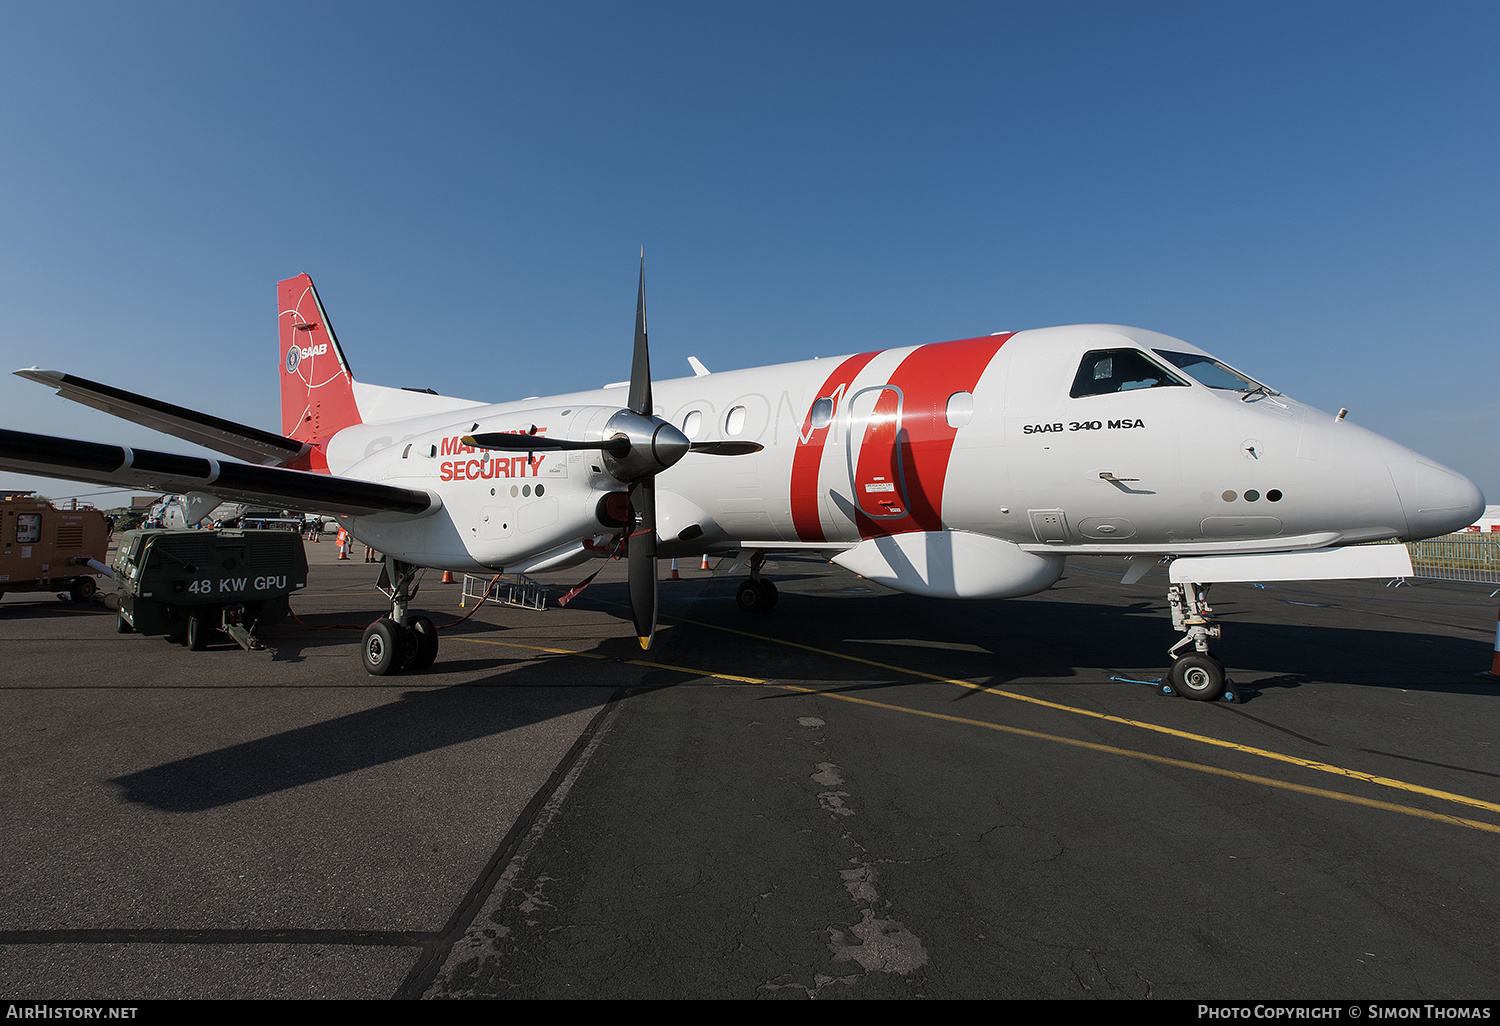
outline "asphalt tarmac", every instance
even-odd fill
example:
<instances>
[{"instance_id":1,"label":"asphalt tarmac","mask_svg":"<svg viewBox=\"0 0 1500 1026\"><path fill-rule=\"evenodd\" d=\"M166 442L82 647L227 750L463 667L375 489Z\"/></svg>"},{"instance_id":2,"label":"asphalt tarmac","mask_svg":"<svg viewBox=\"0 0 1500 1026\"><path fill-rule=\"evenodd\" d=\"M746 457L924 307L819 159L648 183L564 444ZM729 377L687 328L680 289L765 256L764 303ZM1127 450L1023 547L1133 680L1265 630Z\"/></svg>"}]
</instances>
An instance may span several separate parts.
<instances>
[{"instance_id":1,"label":"asphalt tarmac","mask_svg":"<svg viewBox=\"0 0 1500 1026\"><path fill-rule=\"evenodd\" d=\"M1481 585L1363 582L1214 586L1237 703L1162 698L1153 687L1173 640L1162 575L1124 588L1122 560L1078 559L1054 590L1020 601L941 602L894 594L815 560L769 564L781 601L770 614L741 614L730 579L684 561L681 580L661 581L662 626L651 654L635 645L619 563L566 608L539 612L489 605L443 633L437 664L423 675L370 678L358 664L356 629L382 613L371 564L335 561L326 542L307 546L313 569L292 621L264 630L267 650L247 653L226 639L199 653L157 637L116 634L114 614L38 595L0 599L0 994L9 999L294 998L822 998L1493 999L1500 995L1500 730L1500 685L1474 677L1492 665L1497 602ZM458 588L429 573L414 604L442 624L463 615ZM548 577L559 594L593 568Z\"/></svg>"}]
</instances>

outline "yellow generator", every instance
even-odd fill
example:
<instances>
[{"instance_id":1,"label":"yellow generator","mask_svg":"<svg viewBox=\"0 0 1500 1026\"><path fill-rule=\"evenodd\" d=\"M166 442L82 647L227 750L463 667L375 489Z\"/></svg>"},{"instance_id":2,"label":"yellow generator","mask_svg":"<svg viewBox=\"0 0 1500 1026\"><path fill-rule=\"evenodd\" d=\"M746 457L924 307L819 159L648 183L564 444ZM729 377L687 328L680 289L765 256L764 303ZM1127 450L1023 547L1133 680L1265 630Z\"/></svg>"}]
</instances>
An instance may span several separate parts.
<instances>
[{"instance_id":1,"label":"yellow generator","mask_svg":"<svg viewBox=\"0 0 1500 1026\"><path fill-rule=\"evenodd\" d=\"M90 567L87 562L92 559L102 566L108 546L108 526L103 514L93 509L59 510L46 501L27 495L0 497L0 596L7 592L67 592L75 602L88 602L97 590L95 576L99 571Z\"/></svg>"}]
</instances>

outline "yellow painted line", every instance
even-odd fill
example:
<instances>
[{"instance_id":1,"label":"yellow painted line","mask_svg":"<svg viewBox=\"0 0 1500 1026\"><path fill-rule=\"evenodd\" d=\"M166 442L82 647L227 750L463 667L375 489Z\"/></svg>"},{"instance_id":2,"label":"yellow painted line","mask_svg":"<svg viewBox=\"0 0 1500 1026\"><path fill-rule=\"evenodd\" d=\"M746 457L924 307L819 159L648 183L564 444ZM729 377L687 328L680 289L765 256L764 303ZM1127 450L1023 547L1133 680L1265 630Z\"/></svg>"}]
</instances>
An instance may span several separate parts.
<instances>
[{"instance_id":1,"label":"yellow painted line","mask_svg":"<svg viewBox=\"0 0 1500 1026\"><path fill-rule=\"evenodd\" d=\"M838 659L862 664L892 672L949 684L1047 708L1168 735L1182 739L1227 749L1320 772L1331 774L1492 812L1500 813L1500 804L1377 775L1180 730L1158 724L1091 711L1017 693L819 648L813 646L696 621L683 621L699 626L802 649Z\"/></svg>"},{"instance_id":2,"label":"yellow painted line","mask_svg":"<svg viewBox=\"0 0 1500 1026\"><path fill-rule=\"evenodd\" d=\"M1500 825L1459 817L1254 775L1168 757L968 718L898 706L848 695L785 684L775 684L780 688L863 705L1002 732L1204 773L1304 794L1492 833L1500 834Z\"/></svg>"},{"instance_id":3,"label":"yellow painted line","mask_svg":"<svg viewBox=\"0 0 1500 1026\"><path fill-rule=\"evenodd\" d=\"M461 636L455 636L448 639L520 649L551 654L576 656L601 661L613 661L650 668L669 670L695 676L700 676L752 684L767 684L771 682L763 679L739 676L645 660L631 659L618 659L596 653L506 642Z\"/></svg>"},{"instance_id":4,"label":"yellow painted line","mask_svg":"<svg viewBox=\"0 0 1500 1026\"><path fill-rule=\"evenodd\" d=\"M959 716L922 710L780 682L634 659L616 659L598 653L459 636L451 639L558 655L576 656L599 661L616 661L649 668L673 670L688 675L762 685L902 713L1062 744L1261 785L1274 788L1492 833L1500 834L1500 826L1478 821L1240 772L1178 759Z\"/></svg>"}]
</instances>

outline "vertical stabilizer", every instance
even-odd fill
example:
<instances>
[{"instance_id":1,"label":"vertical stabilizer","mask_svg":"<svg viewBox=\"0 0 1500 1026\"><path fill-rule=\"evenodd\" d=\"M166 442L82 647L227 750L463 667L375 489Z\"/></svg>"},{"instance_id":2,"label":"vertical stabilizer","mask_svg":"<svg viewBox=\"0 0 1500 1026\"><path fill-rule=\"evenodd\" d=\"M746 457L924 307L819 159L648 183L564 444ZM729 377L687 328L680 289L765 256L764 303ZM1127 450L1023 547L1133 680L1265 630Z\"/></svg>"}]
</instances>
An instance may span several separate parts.
<instances>
[{"instance_id":1,"label":"vertical stabilizer","mask_svg":"<svg viewBox=\"0 0 1500 1026\"><path fill-rule=\"evenodd\" d=\"M353 391L353 378L309 275L304 274L278 283L282 431L285 436L314 445L310 469L326 471L326 461L321 459L323 447L329 438L344 428L362 422Z\"/></svg>"}]
</instances>

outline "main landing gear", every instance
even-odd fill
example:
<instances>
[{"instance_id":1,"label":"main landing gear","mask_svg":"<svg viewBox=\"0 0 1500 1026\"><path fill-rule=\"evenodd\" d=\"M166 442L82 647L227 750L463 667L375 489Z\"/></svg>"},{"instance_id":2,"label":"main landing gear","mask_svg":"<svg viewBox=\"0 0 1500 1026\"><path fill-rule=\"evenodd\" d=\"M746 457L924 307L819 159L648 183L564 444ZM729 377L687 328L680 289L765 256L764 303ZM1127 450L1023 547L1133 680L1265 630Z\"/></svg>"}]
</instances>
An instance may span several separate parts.
<instances>
[{"instance_id":1,"label":"main landing gear","mask_svg":"<svg viewBox=\"0 0 1500 1026\"><path fill-rule=\"evenodd\" d=\"M1180 695L1197 701L1212 701L1225 696L1234 701L1223 663L1208 648L1208 640L1221 638L1220 625L1213 620L1213 612L1207 601L1208 585L1186 582L1169 584L1168 599L1172 614L1174 628L1185 634L1169 651L1173 665L1157 687L1162 695Z\"/></svg>"},{"instance_id":2,"label":"main landing gear","mask_svg":"<svg viewBox=\"0 0 1500 1026\"><path fill-rule=\"evenodd\" d=\"M745 612L768 612L776 605L779 595L774 583L760 576L765 559L765 553L757 552L751 557L749 565L750 579L741 583L736 593L736 600L740 609Z\"/></svg>"},{"instance_id":3,"label":"main landing gear","mask_svg":"<svg viewBox=\"0 0 1500 1026\"><path fill-rule=\"evenodd\" d=\"M373 622L365 631L361 643L361 660L367 672L373 675L383 676L401 672L421 672L433 665L438 649L438 635L433 622L426 616L409 614L408 605L415 592L411 586L420 567L387 556L377 587L391 601L392 613Z\"/></svg>"}]
</instances>

